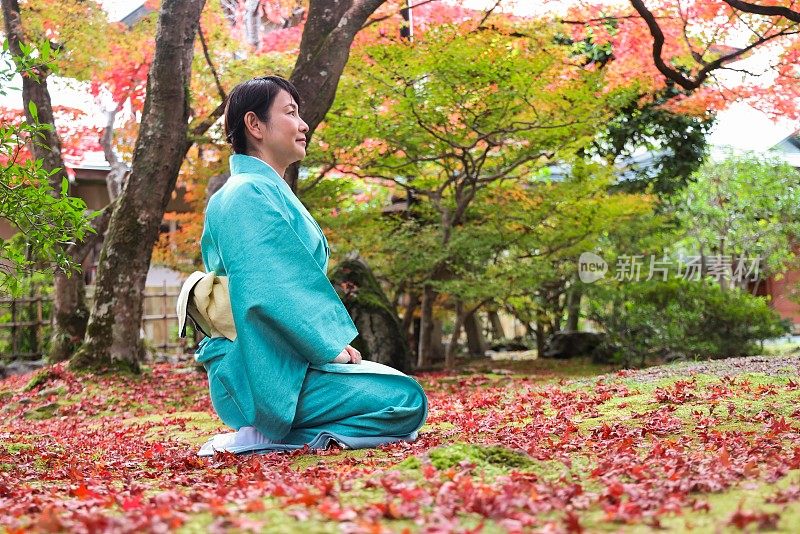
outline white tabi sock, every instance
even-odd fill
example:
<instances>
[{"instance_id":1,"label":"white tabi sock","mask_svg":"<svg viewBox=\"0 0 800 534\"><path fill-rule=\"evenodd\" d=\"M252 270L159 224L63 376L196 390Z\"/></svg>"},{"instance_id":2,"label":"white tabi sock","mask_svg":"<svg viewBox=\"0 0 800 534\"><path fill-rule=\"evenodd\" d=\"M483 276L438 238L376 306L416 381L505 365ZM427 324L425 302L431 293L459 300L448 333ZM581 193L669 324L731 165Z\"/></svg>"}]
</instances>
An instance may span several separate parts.
<instances>
[{"instance_id":1,"label":"white tabi sock","mask_svg":"<svg viewBox=\"0 0 800 534\"><path fill-rule=\"evenodd\" d=\"M213 451L221 451L238 452L241 448L264 444L272 444L273 442L258 431L255 427L247 426L239 429L238 431L216 435L200 448L200 455L213 455Z\"/></svg>"}]
</instances>

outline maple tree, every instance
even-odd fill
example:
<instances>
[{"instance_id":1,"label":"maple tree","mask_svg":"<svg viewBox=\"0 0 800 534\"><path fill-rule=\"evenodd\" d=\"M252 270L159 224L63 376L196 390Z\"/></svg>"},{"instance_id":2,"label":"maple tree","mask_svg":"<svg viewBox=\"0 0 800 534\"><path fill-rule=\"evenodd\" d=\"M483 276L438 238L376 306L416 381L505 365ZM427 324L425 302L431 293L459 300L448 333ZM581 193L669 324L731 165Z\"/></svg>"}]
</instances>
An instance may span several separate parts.
<instances>
[{"instance_id":1,"label":"maple tree","mask_svg":"<svg viewBox=\"0 0 800 534\"><path fill-rule=\"evenodd\" d=\"M69 196L67 178L59 175L59 169L46 168L42 159L33 159L28 146L40 153L48 150L46 143L54 128L51 124L40 122L38 108L34 102L28 102L29 120L24 122L17 117L7 118L0 127L0 216L20 232L15 237L0 244L0 257L4 266L0 270L0 288L16 296L22 288L22 278L38 271L46 271L55 267L69 274L77 266L67 247L75 239L80 239L91 230L83 201ZM0 67L0 96L6 96L5 84L18 72L27 77L32 84L42 82L38 74L51 60L51 49L44 43L39 50L24 43L17 43L12 65L4 62ZM9 42L5 40L3 50L9 50Z\"/></svg>"},{"instance_id":2,"label":"maple tree","mask_svg":"<svg viewBox=\"0 0 800 534\"><path fill-rule=\"evenodd\" d=\"M110 220L100 259L92 309L83 346L71 357L70 363L75 367L112 368L119 366L136 371L145 351L139 334L143 305L143 290L153 246L158 236L159 227L184 157L190 145L188 120L190 115L188 88L190 81L194 42L205 0L175 0L164 2L161 7L154 56L148 75L148 89L127 184L117 201Z\"/></svg>"},{"instance_id":3,"label":"maple tree","mask_svg":"<svg viewBox=\"0 0 800 534\"><path fill-rule=\"evenodd\" d=\"M197 258L192 248L202 223L203 189L209 174L200 169L210 160L215 168L225 165L218 132L212 126L221 114L221 100L227 89L243 78L269 70L292 78L305 96L302 104L313 127L321 122L336 91L338 74L347 61L351 42L357 48L374 43L391 45L396 42L402 20L398 13L405 3L397 1L347 4L361 19L341 35L332 33L337 26L325 16L343 17L346 11L326 15L320 3L236 1L210 5L201 13L199 42L193 61L191 84L193 125L190 140L197 144L197 154L188 159L177 181L186 188L198 211L193 215L181 215L180 235L162 236L156 258L188 267L185 256ZM624 93L628 107L616 104L617 118L643 110L646 122L626 126L624 134L611 139L605 156L612 158L627 150L633 135L635 143L651 143L653 124L662 130L657 136L673 141L682 139L683 132L693 132L693 143L672 143L671 148L693 147L691 151L673 154L673 163L697 162L699 139L711 111L724 107L732 97L759 98L775 112L791 112L789 98L749 82L725 88L713 85L716 69L731 66L727 59L715 66L699 86L690 90L660 76L657 66L649 63L653 41L648 25L637 12L599 5L565 15L567 29L561 32L572 40L574 59L583 54L585 71L602 71L605 91ZM95 95L110 95L112 102L103 144L109 162L116 165L130 160L139 128L136 120L143 109L147 73L152 62L157 13L152 13L130 28L106 22L92 2L31 0L23 8L31 5L29 31L53 40L67 52L63 71L76 79L90 80ZM679 71L694 60L690 47L708 54L700 58L710 64L715 55L733 52L710 42L733 36L739 22L731 20L716 32L704 33L696 29L712 25L714 9L699 3L684 13L673 5L651 7L658 23L667 28L663 57ZM423 41L426 32L448 22L461 22L465 31L484 32L503 21L515 27L519 38L527 38L522 19L435 2L426 2L414 7L415 37ZM776 68L782 72L779 83L786 84L792 75L793 19L782 11L773 30L783 32L753 46L751 50L780 44L783 59ZM323 47L331 64L303 63L308 57L321 62L324 57L307 53L324 42L341 42L341 46ZM748 13L756 33L769 29L762 14ZM719 14L738 7L726 3L717 5ZM685 71L685 76L695 76L703 66ZM689 40L671 39L686 30ZM127 114L122 122L114 118L118 113ZM257 29L245 19L253 16ZM150 2L147 8L156 9L159 4ZM305 32L307 24L316 31ZM688 15L686 25L680 15Z\"/></svg>"},{"instance_id":4,"label":"maple tree","mask_svg":"<svg viewBox=\"0 0 800 534\"><path fill-rule=\"evenodd\" d=\"M659 89L674 89L674 96L664 105L668 109L699 115L723 109L733 101L742 101L772 116L798 117L797 59L800 48L798 33L800 16L792 0L774 2L769 5L759 5L738 0L714 0L651 2L631 0L626 4L597 2L573 7L562 19L572 27L572 35L578 42L587 38L610 49L612 57L602 65L612 83L627 85L635 84L646 89L651 99L659 96ZM736 63L762 53L770 53L770 60ZM738 76L722 76L727 72Z\"/></svg>"},{"instance_id":5,"label":"maple tree","mask_svg":"<svg viewBox=\"0 0 800 534\"><path fill-rule=\"evenodd\" d=\"M476 272L453 258L477 258L481 250L454 251L451 241L459 236L458 248L481 245L461 230L469 219L469 212L482 190L500 181L522 181L548 165L580 163L578 152L589 144L617 105L625 101L625 89L604 94L602 73L586 70L555 38L544 22L530 24L521 37L519 24L472 31L475 21L457 25L432 28L411 46L403 44L364 46L352 61L328 120L318 133L319 149L309 159L321 169L384 182L420 201L421 226L430 225L430 236L420 240L428 245L411 256L427 255L429 261L417 286L422 293L422 337L417 364L426 365L429 360L433 307L439 282L454 278L481 287L467 272ZM537 248L526 241L519 246ZM528 185L534 190L536 178ZM495 246L494 254L503 249Z\"/></svg>"},{"instance_id":6,"label":"maple tree","mask_svg":"<svg viewBox=\"0 0 800 534\"><path fill-rule=\"evenodd\" d=\"M97 4L71 1L26 3L24 18L17 1L12 0L3 1L3 16L12 55L19 56L21 48L28 42L43 42L42 52L57 51L50 59L50 64L43 64L36 69L36 77L22 75L22 108L28 125L40 121L48 127L41 142L32 145L32 154L22 151L18 156L40 158L44 169L50 172L50 182L54 194L61 190L62 182L73 174L67 164L73 165L81 163L84 153L99 149L99 133L97 129L86 125L86 115L78 109L52 106L48 85L48 78L54 68L60 74L76 79L86 78L93 60L97 61L108 40L102 37L109 35L102 31L107 25L105 15ZM48 357L52 362L67 359L84 337L89 313L85 301L84 277L74 272L104 234L112 208L108 207L92 220L92 234L77 232L71 238L75 241L64 243L65 251L70 257L70 265L55 270L53 284L53 315L54 325ZM11 121L21 121L20 110L0 110ZM94 54L88 56L84 51L91 41ZM32 116L30 109L37 109L37 117ZM52 22L56 19L62 23L56 26Z\"/></svg>"},{"instance_id":7,"label":"maple tree","mask_svg":"<svg viewBox=\"0 0 800 534\"><path fill-rule=\"evenodd\" d=\"M797 33L797 15L792 15L792 2L778 2L766 9L744 2L711 1L649 2L632 0L624 3L599 2L579 3L560 19L570 27L562 39L573 46L576 53L584 56L587 66L605 71L609 87L620 85L639 91L639 98L631 102L612 122L591 153L627 165L626 178L615 187L619 190L642 191L649 187L655 192L668 196L684 187L705 156L705 137L714 121L717 112L736 102L744 102L774 117L797 118L797 53L800 43ZM639 169L632 155L647 149L653 160L651 164Z\"/></svg>"},{"instance_id":8,"label":"maple tree","mask_svg":"<svg viewBox=\"0 0 800 534\"><path fill-rule=\"evenodd\" d=\"M68 56L70 52L57 44L53 45L49 39L52 35L33 34L42 44L35 49L30 47L23 27L19 5L16 0L2 0L2 10L7 41L4 50L10 53L12 59L18 66L26 54L36 52L41 59L20 70L22 81L22 104L29 133L36 133L28 144L29 154L17 150L13 158L33 157L47 177L51 188L50 194L61 202L56 208L63 210L73 218L85 209L85 204L77 199L65 198L69 188L65 158L75 158L93 147L92 129L84 126L74 126L61 122L59 129L56 124L56 110L62 115L71 115L72 122L81 113L70 109L53 109L48 88L48 77L60 56ZM77 226L71 230L66 227L56 239L64 250L55 254L60 258L68 257L67 261L61 260L54 271L53 312L54 324L51 347L48 356L53 362L67 359L85 332L87 312L83 277L75 273L104 230L108 215L102 213L92 221L92 226L87 228L80 221L72 221ZM36 229L43 222L30 219L29 202L20 202L22 213L11 213L11 219L33 248L46 249L53 246L49 233ZM22 194L39 191L24 184L15 184ZM68 139L77 140L72 146L62 148L63 135ZM58 217L51 217L57 228L62 227ZM41 198L34 205L43 207L45 198ZM19 195L13 195L15 201L22 200Z\"/></svg>"}]
</instances>

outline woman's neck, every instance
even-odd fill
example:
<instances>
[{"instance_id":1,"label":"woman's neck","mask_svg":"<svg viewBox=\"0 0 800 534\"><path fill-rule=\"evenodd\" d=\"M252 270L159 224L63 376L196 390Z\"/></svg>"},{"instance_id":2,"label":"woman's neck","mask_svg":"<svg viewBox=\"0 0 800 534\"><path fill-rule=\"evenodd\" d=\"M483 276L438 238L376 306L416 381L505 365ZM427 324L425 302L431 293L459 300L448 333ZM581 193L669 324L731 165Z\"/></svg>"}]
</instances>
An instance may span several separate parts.
<instances>
[{"instance_id":1,"label":"woman's neck","mask_svg":"<svg viewBox=\"0 0 800 534\"><path fill-rule=\"evenodd\" d=\"M256 150L247 154L251 156L255 157L261 160L268 165L277 172L280 177L283 178L285 174L287 166L276 163L276 158L272 157L271 155L259 150Z\"/></svg>"}]
</instances>

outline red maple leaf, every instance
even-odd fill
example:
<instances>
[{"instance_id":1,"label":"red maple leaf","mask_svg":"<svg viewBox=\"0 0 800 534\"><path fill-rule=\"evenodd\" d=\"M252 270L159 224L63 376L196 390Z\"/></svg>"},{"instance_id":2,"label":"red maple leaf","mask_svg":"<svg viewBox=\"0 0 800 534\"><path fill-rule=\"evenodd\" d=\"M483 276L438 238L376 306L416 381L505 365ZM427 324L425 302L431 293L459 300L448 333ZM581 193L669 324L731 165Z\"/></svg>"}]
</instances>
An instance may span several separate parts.
<instances>
[{"instance_id":1,"label":"red maple leaf","mask_svg":"<svg viewBox=\"0 0 800 534\"><path fill-rule=\"evenodd\" d=\"M82 500L92 499L101 497L100 495L91 490L83 483L81 483L78 488L71 491L72 495Z\"/></svg>"},{"instance_id":2,"label":"red maple leaf","mask_svg":"<svg viewBox=\"0 0 800 534\"><path fill-rule=\"evenodd\" d=\"M744 511L740 506L727 523L740 529L745 529L748 525L756 523L759 529L776 529L781 514L775 513L771 513L756 511Z\"/></svg>"}]
</instances>

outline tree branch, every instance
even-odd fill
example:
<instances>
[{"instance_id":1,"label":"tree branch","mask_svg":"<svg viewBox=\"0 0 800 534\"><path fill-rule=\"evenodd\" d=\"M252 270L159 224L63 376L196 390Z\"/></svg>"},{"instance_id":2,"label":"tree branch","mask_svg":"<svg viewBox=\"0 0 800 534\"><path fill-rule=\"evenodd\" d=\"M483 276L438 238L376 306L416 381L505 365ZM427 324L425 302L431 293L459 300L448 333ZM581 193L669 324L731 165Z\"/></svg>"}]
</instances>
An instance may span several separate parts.
<instances>
[{"instance_id":1,"label":"tree branch","mask_svg":"<svg viewBox=\"0 0 800 534\"><path fill-rule=\"evenodd\" d=\"M189 128L189 136L190 140L200 137L205 134L222 115L224 113L225 105L225 101L219 103L217 107L210 114L204 118L193 121Z\"/></svg>"},{"instance_id":2,"label":"tree branch","mask_svg":"<svg viewBox=\"0 0 800 534\"><path fill-rule=\"evenodd\" d=\"M692 90L699 87L699 83L694 82L686 78L677 71L666 64L661 56L665 40L665 37L653 14L644 4L643 0L630 0L630 3L646 23L653 39L653 44L652 55L656 68L667 78L687 90Z\"/></svg>"},{"instance_id":3,"label":"tree branch","mask_svg":"<svg viewBox=\"0 0 800 534\"><path fill-rule=\"evenodd\" d=\"M386 15L370 19L361 27L359 31L360 31L372 25L400 14L400 10ZM411 6L411 9L415 8L420 6L438 0L423 0L414 5Z\"/></svg>"},{"instance_id":4,"label":"tree branch","mask_svg":"<svg viewBox=\"0 0 800 534\"><path fill-rule=\"evenodd\" d=\"M578 20L558 19L559 23L574 25L585 25L594 22L609 22L630 19L637 19L641 18L640 15L611 15L583 20ZM656 19L671 19L675 17L663 16L655 16Z\"/></svg>"},{"instance_id":5,"label":"tree branch","mask_svg":"<svg viewBox=\"0 0 800 534\"><path fill-rule=\"evenodd\" d=\"M505 168L491 175L481 177L477 179L477 182L484 183L493 181L509 174L521 165L527 162L535 160L544 156L550 159L555 155L549 152L542 152L544 153L530 154L522 157Z\"/></svg>"},{"instance_id":6,"label":"tree branch","mask_svg":"<svg viewBox=\"0 0 800 534\"><path fill-rule=\"evenodd\" d=\"M323 180L329 171L333 170L336 166L336 163L328 163L324 164L322 169L314 179L307 186L302 188L298 188L299 196L311 190Z\"/></svg>"},{"instance_id":7,"label":"tree branch","mask_svg":"<svg viewBox=\"0 0 800 534\"><path fill-rule=\"evenodd\" d=\"M800 12L796 11L784 6L771 6L754 4L740 0L723 0L726 4L735 9L745 12L754 14L781 17L785 18L793 22L800 23Z\"/></svg>"},{"instance_id":8,"label":"tree branch","mask_svg":"<svg viewBox=\"0 0 800 534\"><path fill-rule=\"evenodd\" d=\"M500 5L502 1L503 0L496 0L494 5L490 8L485 11L483 16L479 24L478 23L478 27L483 27L483 26L486 21Z\"/></svg>"},{"instance_id":9,"label":"tree branch","mask_svg":"<svg viewBox=\"0 0 800 534\"><path fill-rule=\"evenodd\" d=\"M631 4L646 23L653 39L653 58L656 68L669 80L675 83L687 91L693 91L702 85L712 71L719 68L725 63L732 61L753 49L777 37L795 34L796 32L781 31L770 36L761 37L749 45L732 53L726 54L703 66L694 79L688 78L678 71L667 65L662 56L663 47L665 42L665 37L652 12L647 8L642 0L630 0ZM738 0L724 0L730 4L734 2L739 3Z\"/></svg>"},{"instance_id":10,"label":"tree branch","mask_svg":"<svg viewBox=\"0 0 800 534\"><path fill-rule=\"evenodd\" d=\"M124 188L125 180L129 170L126 164L120 161L114 151L113 144L114 121L117 113L121 107L118 107L107 112L107 124L101 139L101 144L106 159L110 166L109 172L106 176L106 183L109 196L109 200L113 202L121 193Z\"/></svg>"},{"instance_id":11,"label":"tree branch","mask_svg":"<svg viewBox=\"0 0 800 534\"><path fill-rule=\"evenodd\" d=\"M198 27L198 33L199 39L201 43L203 52L206 62L210 69L216 84L219 95L223 101L226 99L226 94L223 88L218 74L214 65L213 64L209 53L207 44L201 27Z\"/></svg>"}]
</instances>

